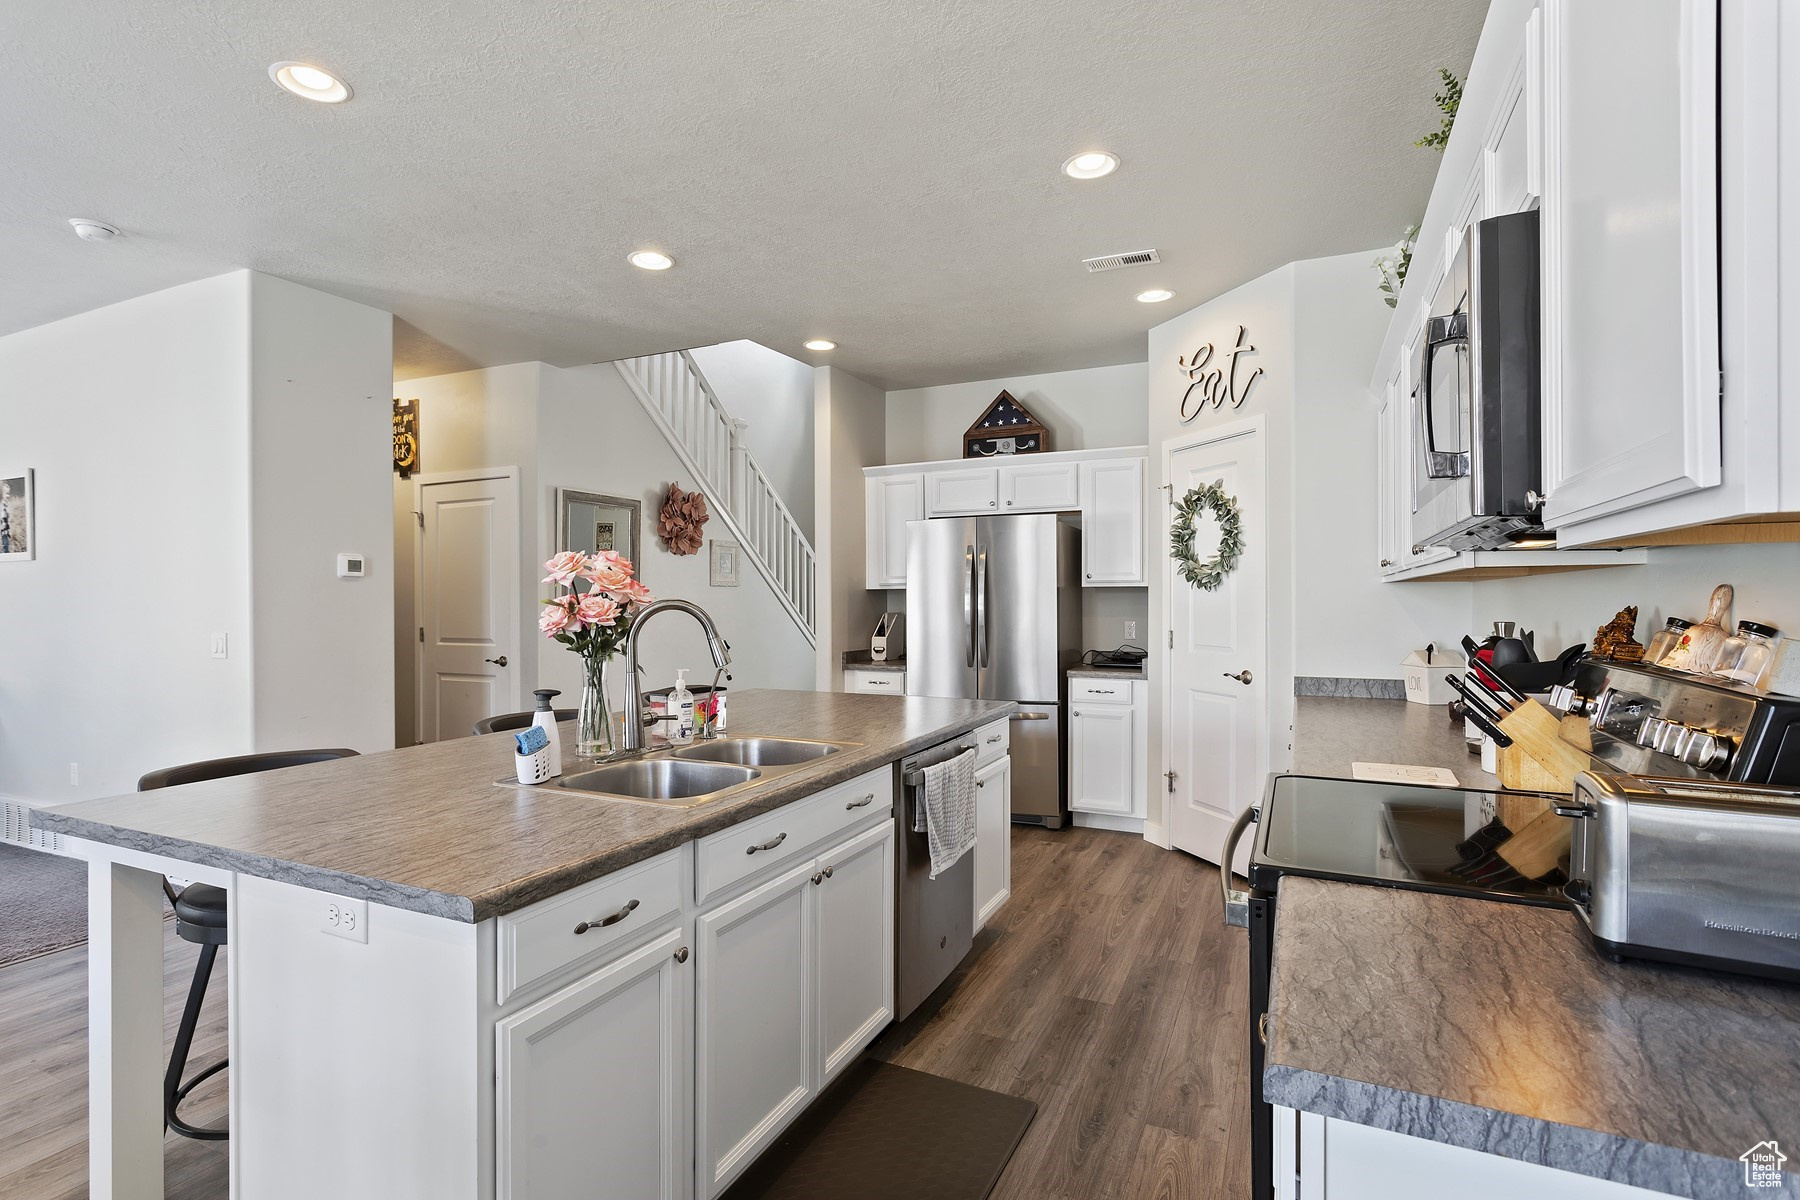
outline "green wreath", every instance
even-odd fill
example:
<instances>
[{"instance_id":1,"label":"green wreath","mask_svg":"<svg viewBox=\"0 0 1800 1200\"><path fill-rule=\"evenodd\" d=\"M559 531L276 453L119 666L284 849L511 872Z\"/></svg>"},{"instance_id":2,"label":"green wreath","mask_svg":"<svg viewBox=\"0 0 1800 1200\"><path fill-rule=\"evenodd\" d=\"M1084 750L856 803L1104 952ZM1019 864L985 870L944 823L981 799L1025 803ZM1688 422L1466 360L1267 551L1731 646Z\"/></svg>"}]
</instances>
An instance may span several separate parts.
<instances>
[{"instance_id":1,"label":"green wreath","mask_svg":"<svg viewBox=\"0 0 1800 1200\"><path fill-rule=\"evenodd\" d=\"M1182 577L1193 586L1207 591L1216 590L1235 567L1243 551L1242 516L1235 499L1224 492L1221 479L1209 486L1193 488L1176 505L1176 517L1170 532L1172 556L1179 564ZM1220 525L1220 538L1216 553L1204 562L1200 561L1194 544L1196 535L1194 519L1202 510L1210 511Z\"/></svg>"}]
</instances>

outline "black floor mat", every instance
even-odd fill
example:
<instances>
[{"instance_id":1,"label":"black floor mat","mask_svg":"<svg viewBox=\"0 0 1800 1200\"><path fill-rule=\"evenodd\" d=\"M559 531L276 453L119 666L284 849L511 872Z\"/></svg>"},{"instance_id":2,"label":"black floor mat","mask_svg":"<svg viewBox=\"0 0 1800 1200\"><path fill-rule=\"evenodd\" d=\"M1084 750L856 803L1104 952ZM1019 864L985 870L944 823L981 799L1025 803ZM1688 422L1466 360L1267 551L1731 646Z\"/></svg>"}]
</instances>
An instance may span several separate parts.
<instances>
[{"instance_id":1,"label":"black floor mat","mask_svg":"<svg viewBox=\"0 0 1800 1200\"><path fill-rule=\"evenodd\" d=\"M1037 1111L1034 1102L865 1058L849 1069L724 1195L724 1200L980 1200L988 1196Z\"/></svg>"}]
</instances>

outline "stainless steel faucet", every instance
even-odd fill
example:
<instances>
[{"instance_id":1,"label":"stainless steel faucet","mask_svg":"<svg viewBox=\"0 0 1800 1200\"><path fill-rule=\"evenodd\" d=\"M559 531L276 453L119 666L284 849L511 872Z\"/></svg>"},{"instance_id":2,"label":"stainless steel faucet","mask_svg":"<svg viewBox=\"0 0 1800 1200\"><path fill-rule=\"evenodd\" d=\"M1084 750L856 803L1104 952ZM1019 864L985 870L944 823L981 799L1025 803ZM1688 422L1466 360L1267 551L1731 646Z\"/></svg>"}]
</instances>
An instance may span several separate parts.
<instances>
[{"instance_id":1,"label":"stainless steel faucet","mask_svg":"<svg viewBox=\"0 0 1800 1200\"><path fill-rule=\"evenodd\" d=\"M664 599L653 602L637 614L625 641L625 659L626 683L624 709L623 752L641 751L644 745L645 709L643 702L638 663L638 640L649 620L667 609L688 613L700 624L706 636L710 653L716 669L721 674L731 661L729 644L723 639L710 615L697 605L683 599Z\"/></svg>"}]
</instances>

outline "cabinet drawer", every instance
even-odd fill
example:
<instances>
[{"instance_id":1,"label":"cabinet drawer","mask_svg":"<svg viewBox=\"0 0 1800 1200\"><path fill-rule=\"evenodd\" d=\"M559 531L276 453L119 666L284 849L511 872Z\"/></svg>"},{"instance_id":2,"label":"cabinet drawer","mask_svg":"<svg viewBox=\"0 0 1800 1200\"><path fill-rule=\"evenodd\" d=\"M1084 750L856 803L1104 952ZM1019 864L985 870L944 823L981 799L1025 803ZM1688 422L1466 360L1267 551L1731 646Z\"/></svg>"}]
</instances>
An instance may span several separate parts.
<instances>
[{"instance_id":1,"label":"cabinet drawer","mask_svg":"<svg viewBox=\"0 0 1800 1200\"><path fill-rule=\"evenodd\" d=\"M626 868L515 913L499 918L497 925L498 1002L504 1004L517 992L601 951L644 932L683 910L682 861L687 848L683 847Z\"/></svg>"},{"instance_id":2,"label":"cabinet drawer","mask_svg":"<svg viewBox=\"0 0 1800 1200\"><path fill-rule=\"evenodd\" d=\"M905 671L886 669L881 670L849 669L844 672L844 687L846 692L859 693L904 695L905 691Z\"/></svg>"},{"instance_id":3,"label":"cabinet drawer","mask_svg":"<svg viewBox=\"0 0 1800 1200\"><path fill-rule=\"evenodd\" d=\"M696 886L698 902L704 903L748 879L787 864L835 834L865 822L873 815L888 816L893 796L892 766L886 766L699 840L696 844Z\"/></svg>"},{"instance_id":4,"label":"cabinet drawer","mask_svg":"<svg viewBox=\"0 0 1800 1200\"><path fill-rule=\"evenodd\" d=\"M979 728L976 732L976 744L978 751L976 766L979 769L1008 754L1010 739L1009 735L1010 719L1003 719Z\"/></svg>"},{"instance_id":5,"label":"cabinet drawer","mask_svg":"<svg viewBox=\"0 0 1800 1200\"><path fill-rule=\"evenodd\" d=\"M1127 705L1132 702L1132 686L1134 681L1128 679L1114 680L1090 678L1077 678L1069 681L1069 702Z\"/></svg>"}]
</instances>

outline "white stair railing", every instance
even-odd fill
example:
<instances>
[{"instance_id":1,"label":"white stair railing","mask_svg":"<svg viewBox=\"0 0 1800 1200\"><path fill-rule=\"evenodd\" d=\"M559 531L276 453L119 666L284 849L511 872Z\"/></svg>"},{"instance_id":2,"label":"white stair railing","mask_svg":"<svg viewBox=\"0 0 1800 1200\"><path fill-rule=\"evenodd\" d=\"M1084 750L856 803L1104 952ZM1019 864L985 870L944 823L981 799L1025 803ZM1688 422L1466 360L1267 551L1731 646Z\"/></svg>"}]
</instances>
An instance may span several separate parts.
<instances>
[{"instance_id":1,"label":"white stair railing","mask_svg":"<svg viewBox=\"0 0 1800 1200\"><path fill-rule=\"evenodd\" d=\"M744 442L745 423L732 419L688 352L680 351L618 361L614 366L700 486L714 511L728 524L746 556L768 582L810 643L817 645L817 570L815 550Z\"/></svg>"}]
</instances>

